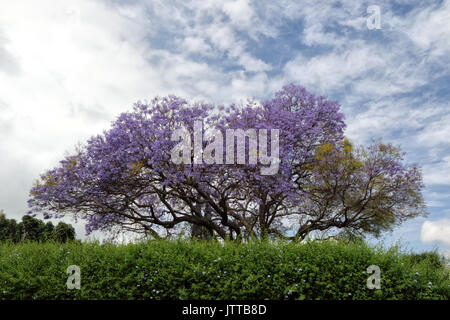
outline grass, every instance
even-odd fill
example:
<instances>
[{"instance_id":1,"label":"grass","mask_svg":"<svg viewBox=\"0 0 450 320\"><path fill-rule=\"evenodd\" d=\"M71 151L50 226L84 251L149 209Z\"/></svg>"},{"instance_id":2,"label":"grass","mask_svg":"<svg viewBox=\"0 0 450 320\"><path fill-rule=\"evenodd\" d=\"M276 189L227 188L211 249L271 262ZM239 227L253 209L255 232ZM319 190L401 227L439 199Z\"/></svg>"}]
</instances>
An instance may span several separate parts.
<instances>
[{"instance_id":1,"label":"grass","mask_svg":"<svg viewBox=\"0 0 450 320\"><path fill-rule=\"evenodd\" d=\"M351 243L323 241L311 241L303 244L282 242L254 242L247 244L189 241L150 241L145 243L115 244L102 244L94 242L1 244L0 245L0 299L154 299L268 299L272 300L305 299L450 299L450 284L449 271L437 253L412 254L404 252L398 247L388 249L370 246L364 243ZM67 268L72 265L79 266L81 271L81 289L68 290L67 283ZM381 289L368 289L366 283L370 275L366 271L370 265L378 265L381 271Z\"/></svg>"}]
</instances>

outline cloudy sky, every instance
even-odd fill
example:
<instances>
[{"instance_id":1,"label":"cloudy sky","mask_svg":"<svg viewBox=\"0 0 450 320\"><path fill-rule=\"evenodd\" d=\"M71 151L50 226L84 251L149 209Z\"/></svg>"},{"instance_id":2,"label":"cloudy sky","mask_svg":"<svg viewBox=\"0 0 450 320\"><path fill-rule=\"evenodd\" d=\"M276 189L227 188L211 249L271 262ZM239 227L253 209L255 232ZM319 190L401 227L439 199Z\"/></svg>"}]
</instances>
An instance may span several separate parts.
<instances>
[{"instance_id":1,"label":"cloudy sky","mask_svg":"<svg viewBox=\"0 0 450 320\"><path fill-rule=\"evenodd\" d=\"M358 143L369 143L373 137L399 144L407 153L407 161L421 164L426 185L425 197L431 214L426 218L419 218L405 224L386 237L387 243L400 240L410 248L419 251L436 248L442 252L450 251L450 0L438 1L399 0L395 1L310 1L190 0L177 1L159 0L137 1L79 0L0 0L0 209L4 209L8 217L20 218L27 210L28 191L39 174L52 167L79 142L103 131L120 112L129 110L134 102L172 93L195 100L204 99L216 103L242 102L247 98L266 99L285 84L292 82L305 86L308 90L341 102L348 126L345 134ZM372 11L367 8L374 5L380 9L380 29L373 28ZM84 233L79 225L78 236Z\"/></svg>"}]
</instances>

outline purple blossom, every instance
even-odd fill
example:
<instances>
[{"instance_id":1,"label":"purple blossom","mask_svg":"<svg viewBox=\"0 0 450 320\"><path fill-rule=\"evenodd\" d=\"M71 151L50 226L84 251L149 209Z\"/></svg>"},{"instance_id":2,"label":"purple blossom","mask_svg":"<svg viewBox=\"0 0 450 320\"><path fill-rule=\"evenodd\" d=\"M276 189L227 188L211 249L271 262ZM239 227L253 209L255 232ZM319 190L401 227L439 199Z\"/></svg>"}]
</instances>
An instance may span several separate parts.
<instances>
[{"instance_id":1,"label":"purple blossom","mask_svg":"<svg viewBox=\"0 0 450 320\"><path fill-rule=\"evenodd\" d=\"M275 94L275 98L259 103L250 102L242 107L234 105L217 107L206 103L192 103L175 96L156 98L147 103L136 102L131 111L120 114L109 129L102 134L90 138L76 153L61 160L58 166L46 172L31 190L29 204L32 213L45 212L45 218L60 217L69 214L87 220L86 229L87 234L95 230L110 231L125 230L144 233L151 236L166 235L168 231L179 231L187 224L202 226L224 238L241 234L243 229L247 236L257 236L265 233L286 234L284 219L288 216L294 217L299 230L309 227L303 222L313 219L315 190L333 181L344 184L354 180L354 187L346 189L346 195L356 195L356 190L364 190L374 176L382 176L387 187L394 193L393 200L408 199L396 207L398 220L409 216L401 211L415 206L411 195L418 195L422 187L421 172L416 166L408 167L402 163L402 154L392 146L375 143L366 149L356 150L353 155L364 160L363 165L353 176L349 175L340 146L344 138L345 122L338 103L308 92L300 86L288 85ZM177 142L170 140L174 129L185 127L192 137L194 121L202 121L203 128L230 129L279 129L279 172L274 175L260 175L261 164L176 164L171 161L171 151ZM322 160L317 160L317 148L329 144L336 150ZM372 212L386 210L390 202L386 201L381 207L372 203L363 209ZM341 205L336 197L328 214L337 213ZM340 223L335 216L323 218L332 226ZM272 142L268 139L268 151ZM246 144L246 155L250 147Z\"/></svg>"}]
</instances>

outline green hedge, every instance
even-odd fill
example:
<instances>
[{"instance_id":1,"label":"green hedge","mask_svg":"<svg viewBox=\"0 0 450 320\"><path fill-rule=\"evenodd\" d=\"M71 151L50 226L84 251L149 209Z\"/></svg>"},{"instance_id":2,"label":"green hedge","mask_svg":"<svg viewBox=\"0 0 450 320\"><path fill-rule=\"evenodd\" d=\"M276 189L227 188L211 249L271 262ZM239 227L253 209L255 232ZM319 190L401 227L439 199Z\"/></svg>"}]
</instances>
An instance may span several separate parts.
<instances>
[{"instance_id":1,"label":"green hedge","mask_svg":"<svg viewBox=\"0 0 450 320\"><path fill-rule=\"evenodd\" d=\"M365 245L337 242L310 242L303 244L266 242L245 244L209 242L168 241L151 241L147 243L121 245L77 242L62 244L50 243L0 244L0 299L269 299L273 300L292 299L450 299L449 273L445 266L436 262L437 253L429 253L420 257L409 255L396 248L386 250ZM67 268L72 264L81 268L81 290L67 290ZM367 289L366 282L369 276L366 272L368 265L378 265L381 270L381 289Z\"/></svg>"}]
</instances>

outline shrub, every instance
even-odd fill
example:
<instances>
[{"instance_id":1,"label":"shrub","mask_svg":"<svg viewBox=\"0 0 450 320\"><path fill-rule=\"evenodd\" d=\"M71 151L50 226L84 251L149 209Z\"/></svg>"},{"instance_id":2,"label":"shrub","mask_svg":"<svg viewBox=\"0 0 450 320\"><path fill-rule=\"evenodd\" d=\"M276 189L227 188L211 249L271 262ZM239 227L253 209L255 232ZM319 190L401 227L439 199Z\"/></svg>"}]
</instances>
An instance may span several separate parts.
<instances>
[{"instance_id":1,"label":"shrub","mask_svg":"<svg viewBox=\"0 0 450 320\"><path fill-rule=\"evenodd\" d=\"M424 252L422 253L417 253L419 254L413 253L409 255L409 257L411 264L426 264L433 268L441 268L445 266L445 261L443 257L441 256L436 252Z\"/></svg>"},{"instance_id":2,"label":"shrub","mask_svg":"<svg viewBox=\"0 0 450 320\"><path fill-rule=\"evenodd\" d=\"M293 299L448 299L450 295L449 271L440 265L429 263L429 258L420 260L414 256L403 253L397 248L385 249L378 247L370 247L363 243L324 242L312 241L305 243L265 242L254 242L246 244L228 243L223 244L213 241L151 241L144 243L114 245L110 244L70 242L62 244L52 243L0 244L0 299L269 299L274 300ZM81 270L81 290L68 290L66 285L67 275L66 270L69 265L78 265ZM381 270L381 290L369 290L365 284L369 276L366 272L368 265L378 265Z\"/></svg>"}]
</instances>

